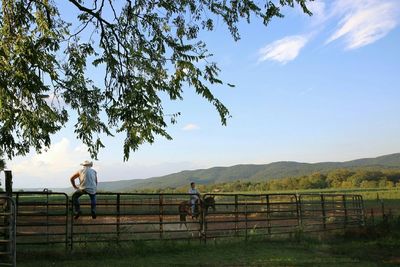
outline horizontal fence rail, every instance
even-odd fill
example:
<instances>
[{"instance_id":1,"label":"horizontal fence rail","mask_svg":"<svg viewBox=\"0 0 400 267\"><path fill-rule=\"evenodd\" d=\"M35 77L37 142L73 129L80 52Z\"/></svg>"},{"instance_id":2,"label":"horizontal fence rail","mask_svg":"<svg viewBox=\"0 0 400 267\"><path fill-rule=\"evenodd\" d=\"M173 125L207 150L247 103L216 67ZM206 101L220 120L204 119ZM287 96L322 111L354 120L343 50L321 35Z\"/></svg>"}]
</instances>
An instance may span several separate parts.
<instances>
[{"instance_id":1,"label":"horizontal fence rail","mask_svg":"<svg viewBox=\"0 0 400 267\"><path fill-rule=\"evenodd\" d=\"M14 198L16 203L17 229L17 244L47 244L62 243L72 248L74 244L90 242L121 242L139 240L179 239L196 240L206 240L210 238L227 237L241 237L246 239L251 236L262 235L275 235L295 233L302 231L307 232L332 230L355 226L360 226L364 224L364 213L363 200L360 195L334 194L216 194L208 193L202 196L193 213L190 200L194 194L164 193L97 193L97 217L93 220L90 209L90 200L88 195L84 195L80 198L82 214L78 219L74 219L71 198L65 193L43 192L14 192Z\"/></svg>"},{"instance_id":2,"label":"horizontal fence rail","mask_svg":"<svg viewBox=\"0 0 400 267\"><path fill-rule=\"evenodd\" d=\"M15 203L13 199L9 197L0 195L0 266L16 266L16 240L15 236L16 232L16 207Z\"/></svg>"}]
</instances>

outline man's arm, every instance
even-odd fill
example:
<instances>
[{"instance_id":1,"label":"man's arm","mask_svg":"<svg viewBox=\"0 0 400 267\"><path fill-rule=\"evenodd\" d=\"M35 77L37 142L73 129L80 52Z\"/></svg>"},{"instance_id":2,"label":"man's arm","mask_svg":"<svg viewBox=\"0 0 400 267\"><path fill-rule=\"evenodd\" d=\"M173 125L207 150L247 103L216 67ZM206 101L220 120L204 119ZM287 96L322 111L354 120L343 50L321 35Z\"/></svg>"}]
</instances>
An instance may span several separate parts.
<instances>
[{"instance_id":1,"label":"man's arm","mask_svg":"<svg viewBox=\"0 0 400 267\"><path fill-rule=\"evenodd\" d=\"M79 173L80 172L77 172L71 176L70 181L74 189L80 189L76 186L75 182L75 178L76 179L80 176Z\"/></svg>"}]
</instances>

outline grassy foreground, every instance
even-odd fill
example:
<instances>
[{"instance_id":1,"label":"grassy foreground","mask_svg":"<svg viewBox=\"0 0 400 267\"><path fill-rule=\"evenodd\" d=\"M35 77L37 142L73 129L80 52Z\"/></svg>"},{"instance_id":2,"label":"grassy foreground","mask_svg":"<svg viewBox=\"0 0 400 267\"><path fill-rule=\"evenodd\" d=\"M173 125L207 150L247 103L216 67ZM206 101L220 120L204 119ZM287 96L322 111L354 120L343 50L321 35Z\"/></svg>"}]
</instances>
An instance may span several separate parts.
<instances>
[{"instance_id":1,"label":"grassy foreground","mask_svg":"<svg viewBox=\"0 0 400 267\"><path fill-rule=\"evenodd\" d=\"M17 258L18 266L72 266L76 267L105 266L342 266L400 266L400 189L367 189L327 190L321 192L328 193L353 193L363 195L366 212L373 224L382 219L383 202L385 214L392 214L390 225L383 223L377 225L369 226L362 230L327 236L300 236L289 239L254 239L247 242L237 239L209 241L206 245L194 241L190 243L173 241L132 242L119 245L113 244L96 244L92 243L74 247L73 251L67 251L63 246L23 247L18 247ZM322 190L309 190L310 193L318 193ZM373 208L375 220L370 215Z\"/></svg>"},{"instance_id":2,"label":"grassy foreground","mask_svg":"<svg viewBox=\"0 0 400 267\"><path fill-rule=\"evenodd\" d=\"M19 267L26 266L55 266L59 267L68 266L96 266L100 267L107 266L342 266L400 266L400 224L398 219L389 227L384 223L377 226L331 236L301 236L296 238L275 240L271 239L256 239L246 242L238 239L209 241L206 245L198 242L180 242L176 241L150 242L135 242L120 245L112 244L88 244L75 247L71 253L63 248L42 248L41 250L29 248L22 248L18 250L17 262Z\"/></svg>"}]
</instances>

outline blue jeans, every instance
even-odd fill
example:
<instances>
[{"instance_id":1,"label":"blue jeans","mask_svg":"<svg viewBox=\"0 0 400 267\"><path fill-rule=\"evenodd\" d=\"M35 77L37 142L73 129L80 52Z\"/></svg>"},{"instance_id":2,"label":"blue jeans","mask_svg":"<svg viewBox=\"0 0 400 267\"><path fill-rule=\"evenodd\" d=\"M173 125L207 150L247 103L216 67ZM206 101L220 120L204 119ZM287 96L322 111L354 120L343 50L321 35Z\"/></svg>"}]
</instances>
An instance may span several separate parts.
<instances>
[{"instance_id":1,"label":"blue jeans","mask_svg":"<svg viewBox=\"0 0 400 267\"><path fill-rule=\"evenodd\" d=\"M192 199L190 200L191 206L192 217L193 216L197 215L196 214L196 205L197 199Z\"/></svg>"},{"instance_id":2,"label":"blue jeans","mask_svg":"<svg viewBox=\"0 0 400 267\"><path fill-rule=\"evenodd\" d=\"M72 199L74 207L76 213L80 213L81 212L80 207L79 198L84 194L88 194L90 198L91 204L91 214L94 215L96 214L96 194L91 194L85 191L85 190L77 189L72 196Z\"/></svg>"}]
</instances>

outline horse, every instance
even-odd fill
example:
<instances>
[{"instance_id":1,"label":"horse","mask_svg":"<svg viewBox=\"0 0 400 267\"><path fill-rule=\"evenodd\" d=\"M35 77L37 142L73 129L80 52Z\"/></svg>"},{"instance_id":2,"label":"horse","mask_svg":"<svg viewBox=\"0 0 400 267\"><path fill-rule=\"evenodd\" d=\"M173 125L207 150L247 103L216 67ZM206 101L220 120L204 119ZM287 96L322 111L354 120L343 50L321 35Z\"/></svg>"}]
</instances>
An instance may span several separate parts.
<instances>
[{"instance_id":1,"label":"horse","mask_svg":"<svg viewBox=\"0 0 400 267\"><path fill-rule=\"evenodd\" d=\"M184 201L181 202L178 207L180 218L180 226L181 228L183 223L187 228L186 222L186 218L188 215L193 217L191 218L194 219L198 219L198 218L203 209L206 215L208 213L208 209L211 208L215 211L215 200L213 196L211 197L212 196L208 197L206 197L203 201L200 197L196 200L195 205L194 214L192 214L192 210L191 205L192 207L190 200Z\"/></svg>"}]
</instances>

